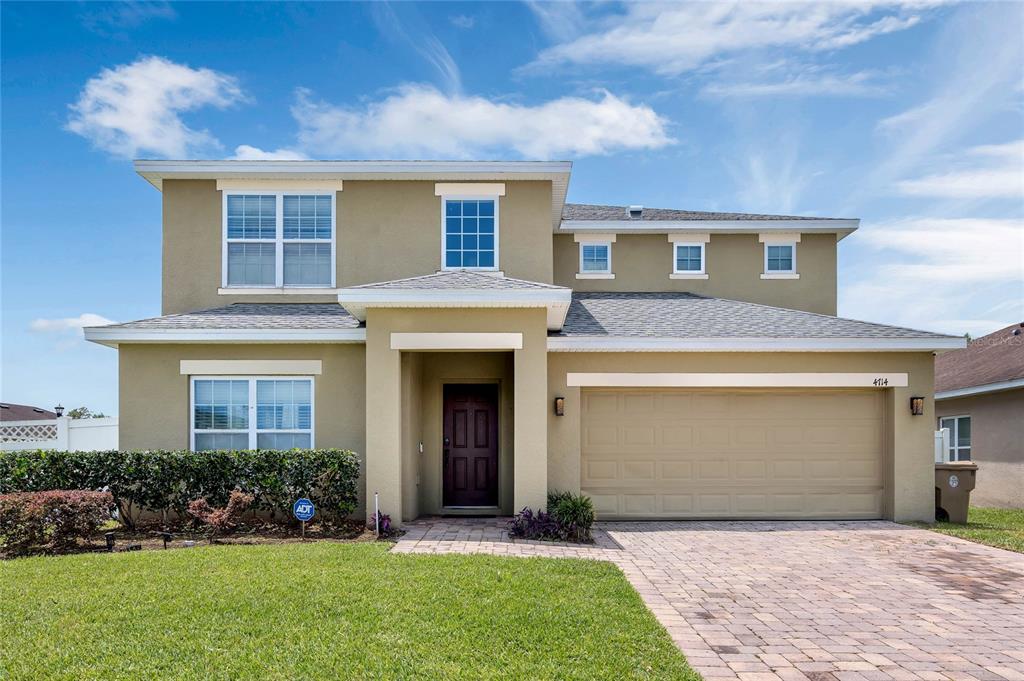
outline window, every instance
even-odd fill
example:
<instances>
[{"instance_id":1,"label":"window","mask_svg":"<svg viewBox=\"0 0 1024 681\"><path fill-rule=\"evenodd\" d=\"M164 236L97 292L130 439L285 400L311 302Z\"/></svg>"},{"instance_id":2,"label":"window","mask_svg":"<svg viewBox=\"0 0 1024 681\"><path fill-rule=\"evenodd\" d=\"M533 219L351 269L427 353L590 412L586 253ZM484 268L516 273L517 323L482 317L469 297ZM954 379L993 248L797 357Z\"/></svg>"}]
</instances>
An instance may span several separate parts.
<instances>
[{"instance_id":1,"label":"window","mask_svg":"<svg viewBox=\"0 0 1024 681\"><path fill-rule=\"evenodd\" d=\"M765 273L795 273L795 244L765 244Z\"/></svg>"},{"instance_id":2,"label":"window","mask_svg":"<svg viewBox=\"0 0 1024 681\"><path fill-rule=\"evenodd\" d=\"M606 274L611 273L610 252L611 248L610 243L580 243L580 273L585 274Z\"/></svg>"},{"instance_id":3,"label":"window","mask_svg":"<svg viewBox=\"0 0 1024 681\"><path fill-rule=\"evenodd\" d=\"M498 255L497 243L498 229L497 200L493 198L489 199L465 199L443 198L444 222L443 269L473 269L492 270L497 269Z\"/></svg>"},{"instance_id":4,"label":"window","mask_svg":"<svg viewBox=\"0 0 1024 681\"><path fill-rule=\"evenodd\" d=\"M956 416L954 417L944 417L940 419L940 429L944 428L949 430L950 441L949 454L950 461L971 461L971 416Z\"/></svg>"},{"instance_id":5,"label":"window","mask_svg":"<svg viewBox=\"0 0 1024 681\"><path fill-rule=\"evenodd\" d=\"M225 226L224 285L228 287L334 287L334 263L335 201L334 194L294 194L267 192L232 194L225 192L224 203Z\"/></svg>"},{"instance_id":6,"label":"window","mask_svg":"<svg viewBox=\"0 0 1024 681\"><path fill-rule=\"evenodd\" d=\"M197 451L224 449L270 449L313 448L313 407L311 378L278 378L274 377L236 378L197 377L192 379L192 450Z\"/></svg>"},{"instance_id":7,"label":"window","mask_svg":"<svg viewBox=\"0 0 1024 681\"><path fill-rule=\"evenodd\" d=\"M679 274L703 274L705 271L704 258L704 243L695 244L679 243L674 243L674 273Z\"/></svg>"}]
</instances>

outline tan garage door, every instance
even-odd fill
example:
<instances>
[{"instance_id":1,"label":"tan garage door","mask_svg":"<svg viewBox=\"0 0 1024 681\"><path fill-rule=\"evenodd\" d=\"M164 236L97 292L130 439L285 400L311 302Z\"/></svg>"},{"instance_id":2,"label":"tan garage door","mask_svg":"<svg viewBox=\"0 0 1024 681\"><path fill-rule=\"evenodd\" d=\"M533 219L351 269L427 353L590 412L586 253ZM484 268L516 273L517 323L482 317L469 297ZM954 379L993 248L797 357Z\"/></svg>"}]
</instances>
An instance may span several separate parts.
<instances>
[{"instance_id":1,"label":"tan garage door","mask_svg":"<svg viewBox=\"0 0 1024 681\"><path fill-rule=\"evenodd\" d=\"M581 487L593 499L599 515L606 518L881 518L883 494L882 391L803 390L747 391L660 389L583 389Z\"/></svg>"}]
</instances>

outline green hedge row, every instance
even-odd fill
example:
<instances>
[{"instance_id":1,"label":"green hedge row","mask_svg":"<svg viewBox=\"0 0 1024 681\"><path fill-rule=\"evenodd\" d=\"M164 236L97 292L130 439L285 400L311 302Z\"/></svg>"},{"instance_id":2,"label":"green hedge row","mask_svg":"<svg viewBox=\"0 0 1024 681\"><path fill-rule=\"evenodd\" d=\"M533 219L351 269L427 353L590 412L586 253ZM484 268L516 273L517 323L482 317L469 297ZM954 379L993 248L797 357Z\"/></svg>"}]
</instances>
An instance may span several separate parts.
<instances>
[{"instance_id":1,"label":"green hedge row","mask_svg":"<svg viewBox=\"0 0 1024 681\"><path fill-rule=\"evenodd\" d=\"M305 496L314 501L322 518L339 519L356 509L359 461L352 451L333 449L312 450L187 451L95 451L91 452L33 451L0 452L0 494L52 490L110 490L122 521L131 528L139 510L184 514L189 503L204 498L214 507L225 506L231 491L238 488L255 496L254 507L281 517L289 517L293 500Z\"/></svg>"}]
</instances>

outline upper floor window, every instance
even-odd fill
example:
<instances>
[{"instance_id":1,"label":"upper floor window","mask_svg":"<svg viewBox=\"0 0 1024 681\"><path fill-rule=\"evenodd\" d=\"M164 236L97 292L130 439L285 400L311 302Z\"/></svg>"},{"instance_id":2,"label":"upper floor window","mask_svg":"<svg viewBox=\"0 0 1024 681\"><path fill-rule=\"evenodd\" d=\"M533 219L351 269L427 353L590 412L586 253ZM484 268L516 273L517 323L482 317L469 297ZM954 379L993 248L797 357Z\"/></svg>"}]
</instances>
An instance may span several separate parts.
<instances>
[{"instance_id":1,"label":"upper floor window","mask_svg":"<svg viewBox=\"0 0 1024 681\"><path fill-rule=\"evenodd\" d=\"M674 243L674 273L679 274L701 274L705 273L704 255L704 243L693 244L681 243Z\"/></svg>"},{"instance_id":2,"label":"upper floor window","mask_svg":"<svg viewBox=\"0 0 1024 681\"><path fill-rule=\"evenodd\" d=\"M227 378L197 377L192 379L192 391L191 446L194 451L217 450L274 449L313 448L313 403L311 378L235 377Z\"/></svg>"},{"instance_id":3,"label":"upper floor window","mask_svg":"<svg viewBox=\"0 0 1024 681\"><path fill-rule=\"evenodd\" d=\"M334 242L335 226L334 193L292 193L272 192L224 193L224 238L223 284L228 287L334 287L335 251Z\"/></svg>"},{"instance_id":4,"label":"upper floor window","mask_svg":"<svg viewBox=\"0 0 1024 681\"><path fill-rule=\"evenodd\" d=\"M611 246L607 243L581 243L580 248L580 273L587 274L597 274L604 273L606 274L611 272Z\"/></svg>"},{"instance_id":5,"label":"upper floor window","mask_svg":"<svg viewBox=\"0 0 1024 681\"><path fill-rule=\"evenodd\" d=\"M795 244L766 244L765 249L765 273L769 274L778 273L795 273Z\"/></svg>"},{"instance_id":6,"label":"upper floor window","mask_svg":"<svg viewBox=\"0 0 1024 681\"><path fill-rule=\"evenodd\" d=\"M498 261L498 221L497 200L493 198L484 199L476 198L468 199L450 198L444 197L443 202L444 218L443 269L463 269L496 270Z\"/></svg>"},{"instance_id":7,"label":"upper floor window","mask_svg":"<svg viewBox=\"0 0 1024 681\"><path fill-rule=\"evenodd\" d=\"M971 416L955 416L953 417L944 417L940 419L940 429L949 429L949 461L971 461Z\"/></svg>"}]
</instances>

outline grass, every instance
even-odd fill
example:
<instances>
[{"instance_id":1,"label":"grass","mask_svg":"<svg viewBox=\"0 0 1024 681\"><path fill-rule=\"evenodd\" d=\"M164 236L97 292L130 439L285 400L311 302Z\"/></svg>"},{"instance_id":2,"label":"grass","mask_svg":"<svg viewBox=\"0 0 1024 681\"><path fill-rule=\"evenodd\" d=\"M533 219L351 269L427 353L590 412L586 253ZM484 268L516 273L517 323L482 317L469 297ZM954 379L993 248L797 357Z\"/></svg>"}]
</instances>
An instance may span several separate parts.
<instances>
[{"instance_id":1,"label":"grass","mask_svg":"<svg viewBox=\"0 0 1024 681\"><path fill-rule=\"evenodd\" d=\"M0 562L0 679L297 679L672 679L699 680L668 636L615 565L596 561L456 555L434 556L389 554L385 545L322 543L263 546L215 546L166 551L31 558Z\"/></svg>"},{"instance_id":2,"label":"grass","mask_svg":"<svg viewBox=\"0 0 1024 681\"><path fill-rule=\"evenodd\" d=\"M931 527L934 531L980 543L1017 552L1024 553L1024 509L1010 509L970 507L967 526L948 523L937 523Z\"/></svg>"}]
</instances>

